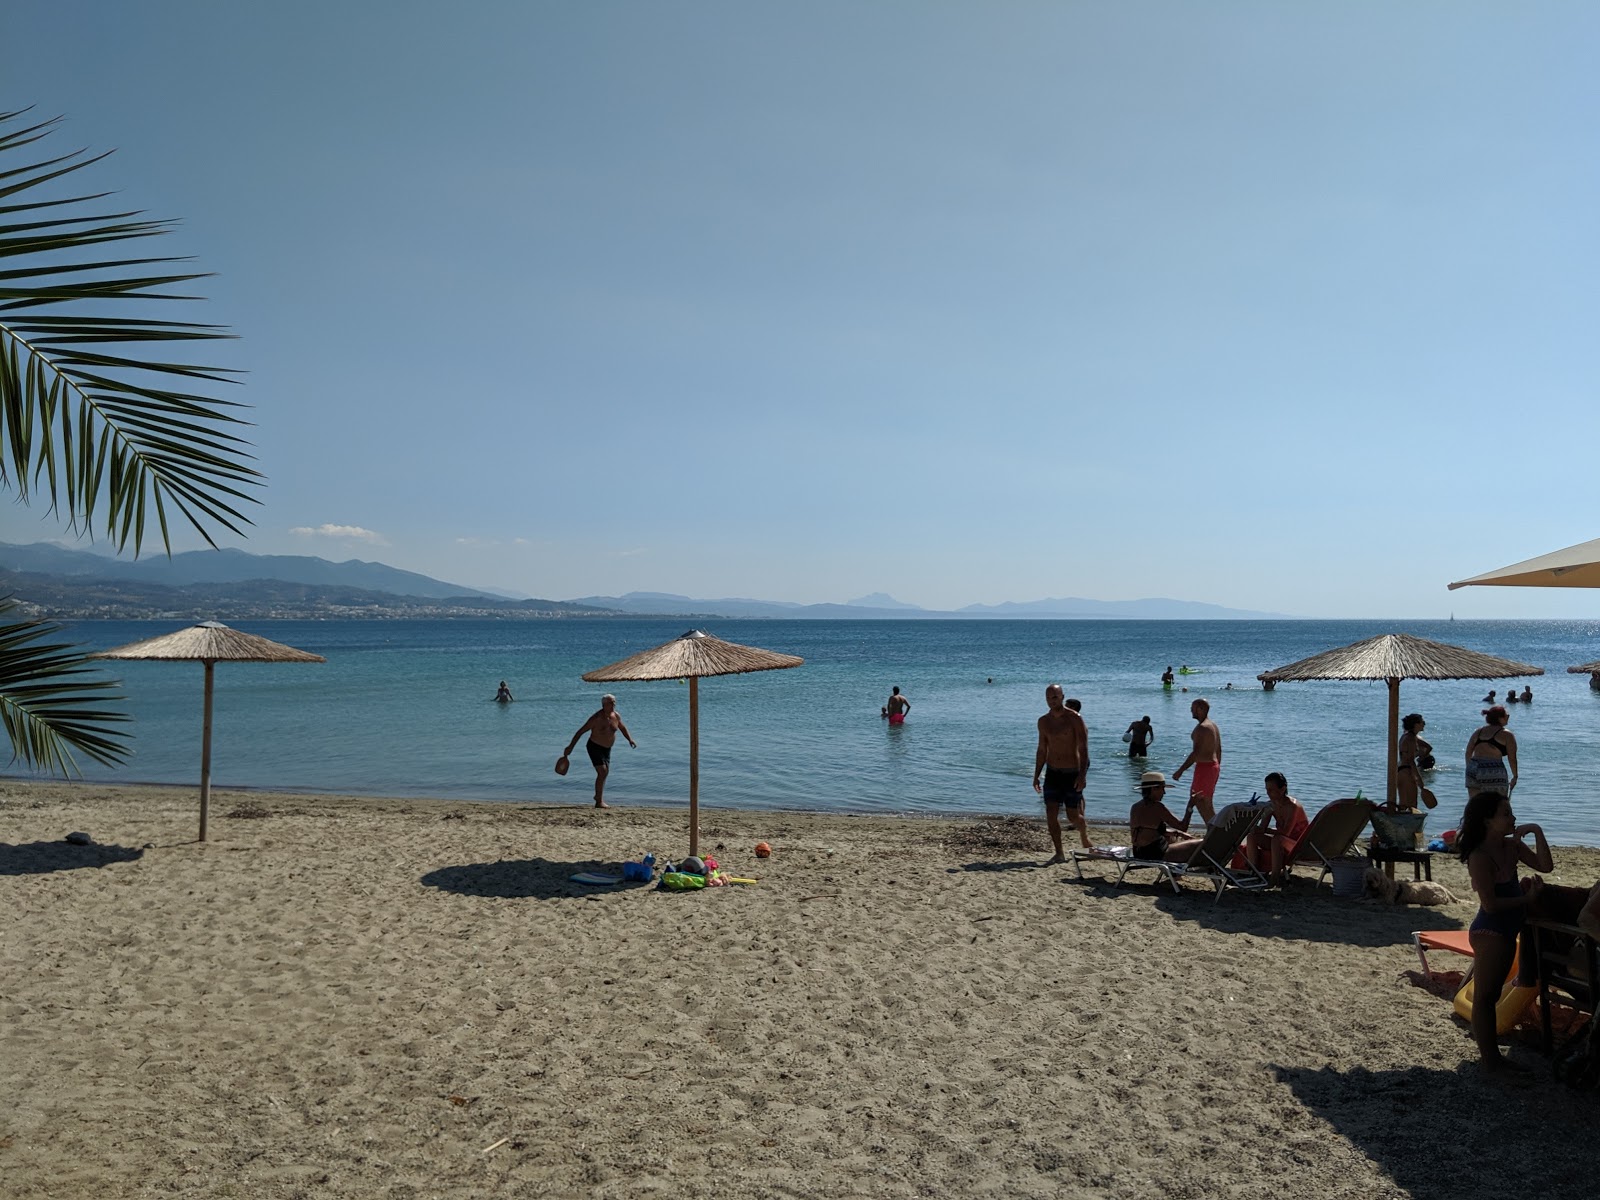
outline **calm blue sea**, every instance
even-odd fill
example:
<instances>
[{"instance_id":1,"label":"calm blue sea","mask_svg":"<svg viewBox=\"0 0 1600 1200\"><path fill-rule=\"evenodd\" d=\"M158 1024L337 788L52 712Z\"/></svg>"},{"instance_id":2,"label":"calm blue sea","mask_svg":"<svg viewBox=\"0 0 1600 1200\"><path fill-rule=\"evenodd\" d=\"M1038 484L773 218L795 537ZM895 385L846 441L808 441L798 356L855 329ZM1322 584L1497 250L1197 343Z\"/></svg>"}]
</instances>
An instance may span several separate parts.
<instances>
[{"instance_id":1,"label":"calm blue sea","mask_svg":"<svg viewBox=\"0 0 1600 1200\"><path fill-rule=\"evenodd\" d=\"M728 640L804 656L800 669L701 681L701 804L747 808L800 808L852 813L1033 814L1041 809L1029 783L1044 686L1054 679L1082 701L1095 764L1087 792L1091 819L1124 820L1141 764L1128 763L1120 735L1132 719L1149 714L1158 733L1149 765L1170 772L1187 753L1192 696L1208 696L1225 741L1220 800L1247 798L1268 770L1281 769L1308 806L1358 792L1381 797L1385 782L1386 688L1380 683L1291 683L1263 693L1257 672L1383 632L1406 632L1541 665L1549 674L1529 680L1536 702L1510 710L1522 753L1518 816L1540 822L1557 843L1600 845L1600 814L1591 793L1600 751L1600 695L1564 668L1600 657L1600 624L1593 622L754 621L714 620L706 628ZM677 805L687 794L687 687L676 682L599 686L582 683L582 673L669 640L687 628L683 620L240 622L238 627L327 656L326 665L218 664L216 675L213 777L216 786L401 796L580 803L590 798L593 776L580 748L565 780L552 773L554 758L608 689L640 747L619 743L607 796L620 804ZM84 763L85 777L130 782L196 783L200 750L202 671L200 664L116 663L135 721L135 754L116 771ZM1422 711L1441 766L1431 784L1442 799L1439 825L1463 803L1462 754L1490 682L1403 683L1401 712ZM180 628L176 622L80 622L70 628L75 639L100 650ZM891 684L914 701L907 724L891 729L878 715ZM1158 677L1168 663L1205 672L1179 680L1191 690L1163 692ZM490 699L504 677L518 701L501 707Z\"/></svg>"}]
</instances>

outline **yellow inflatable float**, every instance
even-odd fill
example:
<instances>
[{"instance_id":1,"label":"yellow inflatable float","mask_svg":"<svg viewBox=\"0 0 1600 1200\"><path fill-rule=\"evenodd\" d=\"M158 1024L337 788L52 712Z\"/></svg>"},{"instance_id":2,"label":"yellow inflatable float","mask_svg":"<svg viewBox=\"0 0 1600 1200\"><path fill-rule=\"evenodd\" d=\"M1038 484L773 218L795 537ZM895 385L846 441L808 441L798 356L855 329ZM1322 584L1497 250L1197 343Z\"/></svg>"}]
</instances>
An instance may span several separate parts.
<instances>
[{"instance_id":1,"label":"yellow inflatable float","mask_svg":"<svg viewBox=\"0 0 1600 1200\"><path fill-rule=\"evenodd\" d=\"M1537 996L1538 988L1530 986L1517 986L1516 981L1516 971L1514 966L1496 1005L1496 1029L1498 1034L1503 1035L1509 1032L1529 1009ZM1470 977L1454 997L1454 1011L1470 1023L1475 980Z\"/></svg>"}]
</instances>

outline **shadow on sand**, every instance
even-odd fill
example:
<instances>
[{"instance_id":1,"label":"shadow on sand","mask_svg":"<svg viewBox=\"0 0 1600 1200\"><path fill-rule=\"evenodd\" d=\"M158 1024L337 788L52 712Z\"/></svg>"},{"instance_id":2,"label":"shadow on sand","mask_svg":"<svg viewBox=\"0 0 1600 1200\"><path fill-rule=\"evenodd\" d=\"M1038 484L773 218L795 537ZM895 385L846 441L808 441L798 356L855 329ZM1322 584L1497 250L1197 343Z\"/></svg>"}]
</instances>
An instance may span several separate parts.
<instances>
[{"instance_id":1,"label":"shadow on sand","mask_svg":"<svg viewBox=\"0 0 1600 1200\"><path fill-rule=\"evenodd\" d=\"M620 875L619 864L612 862L529 859L525 860L507 860L443 867L423 875L420 880L423 885L465 896L550 899L582 897L652 888L654 884L641 881L601 885L584 884L570 879L574 873L593 872L612 876Z\"/></svg>"},{"instance_id":2,"label":"shadow on sand","mask_svg":"<svg viewBox=\"0 0 1600 1200\"><path fill-rule=\"evenodd\" d=\"M1385 947L1410 944L1413 929L1446 926L1450 923L1435 910L1363 903L1295 887L1287 891L1251 892L1229 891L1216 903L1212 889L1189 885L1180 896L1167 891L1156 898L1156 905L1176 919L1186 920L1220 932L1243 932L1258 936L1368 947Z\"/></svg>"},{"instance_id":3,"label":"shadow on sand","mask_svg":"<svg viewBox=\"0 0 1600 1200\"><path fill-rule=\"evenodd\" d=\"M1153 871L1137 879L1131 875L1119 887L1111 877L1086 874L1082 881L1069 874L1062 881L1104 898L1123 896L1145 898L1174 919L1225 933L1246 933L1259 937L1371 947L1387 947L1410 944L1413 929L1460 928L1461 905L1442 909L1399 906L1334 897L1329 890L1306 882L1292 882L1288 889L1254 893L1231 889L1217 901L1212 886L1190 880L1175 894L1169 884Z\"/></svg>"},{"instance_id":4,"label":"shadow on sand","mask_svg":"<svg viewBox=\"0 0 1600 1200\"><path fill-rule=\"evenodd\" d=\"M85 868L98 868L114 863L134 861L142 857L144 850L117 845L77 845L61 841L14 844L0 843L0 876L15 876L47 873Z\"/></svg>"},{"instance_id":5,"label":"shadow on sand","mask_svg":"<svg viewBox=\"0 0 1600 1200\"><path fill-rule=\"evenodd\" d=\"M962 864L948 869L950 873L963 872L996 872L1039 869L1050 864L1040 859L1028 859L1024 860L990 861L975 861Z\"/></svg>"},{"instance_id":6,"label":"shadow on sand","mask_svg":"<svg viewBox=\"0 0 1600 1200\"><path fill-rule=\"evenodd\" d=\"M1595 1179L1592 1146L1600 1095L1572 1091L1555 1082L1544 1059L1523 1050L1516 1058L1534 1070L1522 1087L1485 1080L1473 1060L1453 1069L1422 1067L1385 1071L1273 1067L1275 1074L1307 1108L1391 1176L1402 1193L1418 1200L1456 1200L1459 1196L1528 1194L1562 1200L1594 1197ZM1316 1192L1315 1181L1307 1181L1311 1195ZM1429 1130L1452 1135L1430 1137Z\"/></svg>"}]
</instances>

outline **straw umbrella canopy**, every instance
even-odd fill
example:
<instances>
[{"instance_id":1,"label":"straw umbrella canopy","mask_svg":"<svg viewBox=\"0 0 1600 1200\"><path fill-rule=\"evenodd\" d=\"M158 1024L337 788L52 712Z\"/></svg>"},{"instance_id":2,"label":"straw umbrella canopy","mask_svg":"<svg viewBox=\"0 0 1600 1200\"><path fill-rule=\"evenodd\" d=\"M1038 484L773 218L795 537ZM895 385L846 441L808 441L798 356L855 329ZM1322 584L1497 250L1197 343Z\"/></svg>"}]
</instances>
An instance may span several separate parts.
<instances>
[{"instance_id":1,"label":"straw umbrella canopy","mask_svg":"<svg viewBox=\"0 0 1600 1200\"><path fill-rule=\"evenodd\" d=\"M727 642L699 630L690 630L672 641L583 675L585 682L662 681L688 678L689 685L690 793L690 855L698 855L698 678L790 668L803 665L803 658Z\"/></svg>"},{"instance_id":2,"label":"straw umbrella canopy","mask_svg":"<svg viewBox=\"0 0 1600 1200\"><path fill-rule=\"evenodd\" d=\"M1569 667L1566 673L1573 674L1588 674L1590 678L1590 688L1600 691L1600 660L1588 663Z\"/></svg>"},{"instance_id":3,"label":"straw umbrella canopy","mask_svg":"<svg viewBox=\"0 0 1600 1200\"><path fill-rule=\"evenodd\" d=\"M1596 539L1448 584L1448 590L1469 586L1506 586L1600 588L1600 539Z\"/></svg>"},{"instance_id":4,"label":"straw umbrella canopy","mask_svg":"<svg viewBox=\"0 0 1600 1200\"><path fill-rule=\"evenodd\" d=\"M218 622L208 621L168 634L89 655L96 659L179 661L201 661L204 666L204 690L199 841L207 840L209 806L214 667L218 661L253 662L326 662L324 657L234 629Z\"/></svg>"},{"instance_id":5,"label":"straw umbrella canopy","mask_svg":"<svg viewBox=\"0 0 1600 1200\"><path fill-rule=\"evenodd\" d=\"M1403 634L1386 634L1322 653L1263 673L1259 677L1264 682L1319 680L1386 680L1389 692L1388 727L1387 801L1392 805L1397 793L1397 764L1399 720L1399 686L1402 679L1450 680L1463 679L1493 679L1544 674L1542 668L1463 648Z\"/></svg>"}]
</instances>

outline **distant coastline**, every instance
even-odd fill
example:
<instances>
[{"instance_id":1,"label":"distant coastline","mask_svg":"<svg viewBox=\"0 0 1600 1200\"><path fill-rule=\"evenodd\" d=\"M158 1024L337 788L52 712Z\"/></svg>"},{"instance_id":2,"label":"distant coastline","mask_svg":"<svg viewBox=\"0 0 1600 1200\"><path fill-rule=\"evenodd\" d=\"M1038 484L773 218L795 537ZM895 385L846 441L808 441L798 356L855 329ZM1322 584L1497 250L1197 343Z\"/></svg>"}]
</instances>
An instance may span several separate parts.
<instances>
[{"instance_id":1,"label":"distant coastline","mask_svg":"<svg viewBox=\"0 0 1600 1200\"><path fill-rule=\"evenodd\" d=\"M517 597L444 581L377 563L352 560L338 563L310 556L254 555L236 549L186 552L167 557L124 560L47 543L22 546L0 544L0 594L16 596L29 616L66 619L147 620L217 619L356 620L475 619L524 620L623 617L812 620L1294 620L1292 615L1234 609L1204 602L1163 598L1108 601L1076 597L970 605L958 610L929 610L878 592L846 603L804 604L739 597L697 598L661 592L631 592L621 596L587 596L569 600Z\"/></svg>"}]
</instances>

